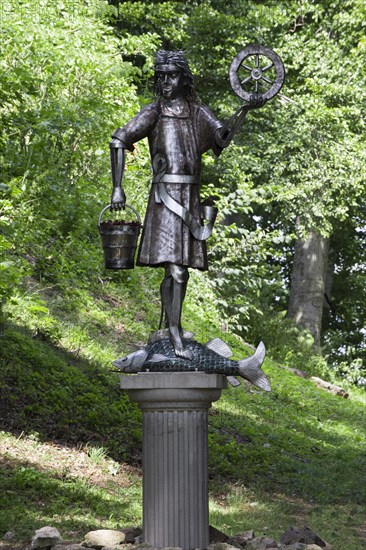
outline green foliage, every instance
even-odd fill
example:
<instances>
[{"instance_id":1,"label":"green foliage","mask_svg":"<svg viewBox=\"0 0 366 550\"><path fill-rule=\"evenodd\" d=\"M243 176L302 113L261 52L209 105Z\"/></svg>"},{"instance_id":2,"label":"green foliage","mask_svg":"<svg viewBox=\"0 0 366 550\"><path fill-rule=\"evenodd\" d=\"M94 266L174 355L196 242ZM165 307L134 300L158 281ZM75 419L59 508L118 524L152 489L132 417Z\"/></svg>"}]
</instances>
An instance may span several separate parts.
<instances>
[{"instance_id":1,"label":"green foliage","mask_svg":"<svg viewBox=\"0 0 366 550\"><path fill-rule=\"evenodd\" d=\"M17 541L29 541L35 530L47 524L57 527L65 539L79 542L87 531L103 527L114 529L127 524L134 524L141 519L141 489L137 475L130 475L128 480L112 479L100 471L90 471L83 452L79 452L79 460L83 468L75 474L64 460L65 454L69 457L76 452L70 449L47 446L35 441L33 437L21 436L17 438L3 432L0 435L0 446L14 452L6 452L2 457L3 463L0 474L2 494L6 499L6 506L2 507L0 519L0 530L2 534L12 528L16 534ZM43 467L37 463L37 459L41 464L44 459L49 468ZM106 460L100 465L104 468L109 466ZM93 481L90 477L96 474L100 477ZM21 454L26 450L26 456ZM97 483L102 479L104 483Z\"/></svg>"},{"instance_id":2,"label":"green foliage","mask_svg":"<svg viewBox=\"0 0 366 550\"><path fill-rule=\"evenodd\" d=\"M324 320L324 336L323 341L324 351L336 371L348 380L352 380L361 385L365 385L366 369L366 352L364 328L366 324L366 310L364 306L366 301L365 288L366 252L365 227L361 218L350 218L338 229L331 242L331 260L336 266L333 282L333 292Z\"/></svg>"},{"instance_id":3,"label":"green foliage","mask_svg":"<svg viewBox=\"0 0 366 550\"><path fill-rule=\"evenodd\" d=\"M118 35L123 39L127 32L129 40L143 37L150 38L166 49L173 49L185 39L187 38L186 23L188 13L192 10L191 6L181 2L167 1L162 2L130 1L124 1L122 5L118 0L113 0L109 2L117 7L113 15L112 21ZM143 64L142 72L151 72L151 67L147 64ZM133 54L145 54L136 50L129 53Z\"/></svg>"},{"instance_id":4,"label":"green foliage","mask_svg":"<svg viewBox=\"0 0 366 550\"><path fill-rule=\"evenodd\" d=\"M314 353L313 345L314 341L312 335L308 332L293 324L291 321L284 317L285 312L276 315L272 312L267 313L265 321L261 312L256 315L252 315L251 324L250 338L257 342L261 337L270 350L271 357L282 365L306 371L312 375L323 376L327 377L332 376L329 372L326 360L320 355Z\"/></svg>"},{"instance_id":5,"label":"green foliage","mask_svg":"<svg viewBox=\"0 0 366 550\"><path fill-rule=\"evenodd\" d=\"M106 459L107 455L107 451L108 450L103 447L88 446L87 449L87 454L91 461L96 464L100 464L102 461Z\"/></svg>"},{"instance_id":6,"label":"green foliage","mask_svg":"<svg viewBox=\"0 0 366 550\"><path fill-rule=\"evenodd\" d=\"M211 410L209 418L209 460L211 487L211 524L233 534L251 528L277 536L302 516L339 550L347 539L349 550L359 548L357 529L362 520L362 479L364 463L363 405L360 392L352 391L349 401L317 389L310 381L301 379L267 359L264 368L272 383L272 394L257 391L243 382L239 389L229 388ZM118 464L107 457L117 459L123 468L126 462L136 464L140 461L141 413L118 388L118 378L99 362L84 359L82 350L63 351L40 335L33 334L8 323L1 339L2 369L0 373L2 428L22 437L1 434L0 440L6 436L6 453L28 438L32 463L18 451L16 460L4 456L5 464L2 470L2 485L6 501L6 511L0 515L0 532L4 533L14 524L18 540L29 540L35 529L49 522L60 528L67 540L67 531L75 531L79 541L87 530L98 528L116 528L141 521L141 481L135 476L127 488L102 477L85 477L87 465L83 462L82 477L70 474L68 467L58 466L56 459L46 467L36 460L44 441L67 444L72 452L77 449L84 453L90 465L100 468L109 476L116 476ZM238 358L248 355L249 351L231 333L224 336ZM12 316L22 322L23 304L13 305ZM205 326L207 338L217 335L216 318L213 326ZM337 523L329 522L330 509L337 516ZM191 317L192 326L200 327L201 319Z\"/></svg>"},{"instance_id":7,"label":"green foliage","mask_svg":"<svg viewBox=\"0 0 366 550\"><path fill-rule=\"evenodd\" d=\"M244 44L252 42L267 43L280 54L285 63L287 76L283 94L258 112L249 114L237 142L239 147L223 153L218 165L215 186L219 194L230 197L225 214L234 227L219 236L221 246L213 248L219 264L223 262L224 269L215 271L214 284L220 288L219 302L226 316L237 315L236 329L247 335L252 334L258 313L262 311L261 324L265 325L270 315L268 330L263 326L263 340L276 320L276 313L286 308L288 293L295 218L301 222L300 235L312 227L326 235L333 234L334 248L338 251L335 266L336 273L333 299L336 310L327 337L327 353L337 354L337 333L341 336L338 349L347 348L348 362L365 354L363 291L356 291L365 287L364 258L351 231L343 232L348 225L363 234L364 216L363 198L366 178L363 86L366 76L363 60L364 48L362 14L365 8L351 3L343 6L341 16L337 4L287 2L279 6L272 3L229 2L224 5L214 2L203 2L192 14L189 20L191 36L200 35L200 43L194 41L190 50L197 70L205 71L205 78L199 81L204 98L222 117L227 117L235 106L224 79L233 55ZM235 234L248 248L249 262L242 257L230 239ZM340 243L342 238L349 248L351 260L346 269L344 259L345 249ZM244 190L242 197L233 196L237 187ZM348 300L343 294L350 284L352 289ZM226 257L222 252L228 243ZM225 273L225 263L231 266Z\"/></svg>"},{"instance_id":8,"label":"green foliage","mask_svg":"<svg viewBox=\"0 0 366 550\"><path fill-rule=\"evenodd\" d=\"M76 265L82 254L86 258L89 249L96 240L95 228L98 209L108 201L109 188L107 143L114 128L118 126L137 109L137 101L133 84L134 70L130 63L121 61L119 42L101 19L98 11L106 6L97 0L85 7L83 3L73 2L60 5L49 2L42 8L35 0L24 9L21 4L5 4L1 21L2 26L1 105L1 174L5 192L1 207L2 225L6 231L2 247L8 249L1 269L6 269L6 278L2 277L2 295L9 295L9 286L23 275L10 255L14 251L30 264L39 276L55 282L61 273L80 278L80 272ZM154 46L150 42L144 41L147 51ZM73 259L68 261L70 250L74 250ZM89 270L96 270L91 260Z\"/></svg>"},{"instance_id":9,"label":"green foliage","mask_svg":"<svg viewBox=\"0 0 366 550\"><path fill-rule=\"evenodd\" d=\"M96 364L85 360L76 362L72 355L52 349L48 343L33 339L25 332L19 332L10 326L5 327L1 336L2 348L1 390L2 426L9 430L30 432L36 430L42 439L53 438L75 444L93 442L104 445L108 440L108 447L112 456L125 459L136 456L135 446L140 434L139 418L134 406L129 403L127 396L121 396L116 376L102 369Z\"/></svg>"}]
</instances>

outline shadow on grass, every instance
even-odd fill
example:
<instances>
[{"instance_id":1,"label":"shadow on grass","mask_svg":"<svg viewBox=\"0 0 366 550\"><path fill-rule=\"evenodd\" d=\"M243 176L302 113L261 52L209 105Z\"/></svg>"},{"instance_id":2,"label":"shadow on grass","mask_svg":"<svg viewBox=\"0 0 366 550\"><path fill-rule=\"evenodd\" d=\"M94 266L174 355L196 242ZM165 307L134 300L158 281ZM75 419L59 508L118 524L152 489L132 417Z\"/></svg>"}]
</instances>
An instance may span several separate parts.
<instances>
[{"instance_id":1,"label":"shadow on grass","mask_svg":"<svg viewBox=\"0 0 366 550\"><path fill-rule=\"evenodd\" d=\"M22 432L26 434L35 433L40 441L52 441L74 446L87 443L105 447L112 458L135 466L139 464L141 459L141 415L136 405L130 402L126 393L119 388L119 375L103 369L95 363L78 357L59 348L44 338L34 337L28 330L7 322L2 328L2 334L0 340L0 429L17 435Z\"/></svg>"},{"instance_id":2,"label":"shadow on grass","mask_svg":"<svg viewBox=\"0 0 366 550\"><path fill-rule=\"evenodd\" d=\"M315 388L310 382L296 377L290 373L272 368L269 372L274 392L270 394L249 390L247 386L226 391L210 416L210 429L209 434L211 487L214 495L232 491L233 486L243 485L258 494L275 495L281 494L288 498L298 497L305 500L326 505L348 502L356 505L364 502L363 475L365 471L365 454L362 446L363 410L360 405L327 394ZM141 460L141 412L120 389L118 375L106 372L96 364L68 353L47 341L32 337L29 331L8 323L3 328L1 343L0 397L1 429L17 434L37 432L38 440L53 441L78 446L82 443L90 443L103 446L112 458L136 466ZM50 480L45 473L47 486Z\"/></svg>"},{"instance_id":3,"label":"shadow on grass","mask_svg":"<svg viewBox=\"0 0 366 550\"><path fill-rule=\"evenodd\" d=\"M84 534L90 530L101 528L119 528L135 523L141 518L140 499L137 489L119 488L113 491L102 490L89 484L84 480L72 478L67 479L48 472L41 471L25 462L14 459L7 459L0 462L0 484L2 488L2 500L3 504L0 508L0 530L5 531L14 531L18 540L29 540L35 530L45 525L51 525L59 529L65 540L82 540Z\"/></svg>"},{"instance_id":4,"label":"shadow on grass","mask_svg":"<svg viewBox=\"0 0 366 550\"><path fill-rule=\"evenodd\" d=\"M365 459L364 412L362 405L329 394L317 388L309 381L298 378L284 371L277 372L273 369L270 376L274 388L271 394L242 390L244 388L230 389L222 402L218 403L211 418L210 429L211 456L210 469L212 478L223 477L233 485L238 484L269 494L280 493L290 498L298 497L314 503L332 504L348 502L357 505L365 503L364 477L366 469ZM222 492L222 484L213 481L213 492Z\"/></svg>"}]
</instances>

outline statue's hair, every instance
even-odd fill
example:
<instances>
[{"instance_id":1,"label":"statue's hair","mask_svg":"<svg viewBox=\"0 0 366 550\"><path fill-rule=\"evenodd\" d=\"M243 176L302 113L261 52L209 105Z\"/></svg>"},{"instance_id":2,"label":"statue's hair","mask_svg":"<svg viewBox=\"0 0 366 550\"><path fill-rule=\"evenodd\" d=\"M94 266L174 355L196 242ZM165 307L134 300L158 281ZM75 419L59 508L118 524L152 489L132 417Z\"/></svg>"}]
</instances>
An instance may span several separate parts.
<instances>
[{"instance_id":1,"label":"statue's hair","mask_svg":"<svg viewBox=\"0 0 366 550\"><path fill-rule=\"evenodd\" d=\"M181 73L184 79L183 95L190 101L195 102L199 101L194 88L193 80L193 76L189 67L188 62L183 51L181 50L176 51L160 50L156 53L154 68L155 72L154 79L154 88L157 95L161 97L161 91L157 76L157 72L159 65L166 64L173 64L177 66Z\"/></svg>"}]
</instances>

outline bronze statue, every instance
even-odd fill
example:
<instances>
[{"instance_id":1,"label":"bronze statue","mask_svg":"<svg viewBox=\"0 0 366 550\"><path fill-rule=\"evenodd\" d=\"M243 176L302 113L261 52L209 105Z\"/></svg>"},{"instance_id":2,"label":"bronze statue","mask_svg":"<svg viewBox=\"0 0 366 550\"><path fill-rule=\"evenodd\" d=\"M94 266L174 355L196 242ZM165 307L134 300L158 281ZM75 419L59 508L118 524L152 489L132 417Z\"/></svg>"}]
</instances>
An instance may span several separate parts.
<instances>
[{"instance_id":1,"label":"bronze statue","mask_svg":"<svg viewBox=\"0 0 366 550\"><path fill-rule=\"evenodd\" d=\"M219 121L208 108L199 101L194 90L192 75L183 51L158 51L155 62L155 89L158 100L144 108L122 128L117 129L110 144L113 187L111 209L124 209L126 198L121 185L124 171L126 149L132 151L135 143L144 138L148 137L153 173L153 178L137 260L138 266L165 267L165 275L160 288L162 304L165 315L165 321L176 356L186 359L192 359L192 351L184 343L181 322L181 313L189 276L188 267L208 270L206 240L211 234L215 216L215 209L208 205L202 205L200 199L201 156L210 149L218 156L230 143L243 122L247 112L252 109L262 107L266 101L265 94L258 94L258 67L246 78L255 81L255 91L225 124Z\"/></svg>"}]
</instances>

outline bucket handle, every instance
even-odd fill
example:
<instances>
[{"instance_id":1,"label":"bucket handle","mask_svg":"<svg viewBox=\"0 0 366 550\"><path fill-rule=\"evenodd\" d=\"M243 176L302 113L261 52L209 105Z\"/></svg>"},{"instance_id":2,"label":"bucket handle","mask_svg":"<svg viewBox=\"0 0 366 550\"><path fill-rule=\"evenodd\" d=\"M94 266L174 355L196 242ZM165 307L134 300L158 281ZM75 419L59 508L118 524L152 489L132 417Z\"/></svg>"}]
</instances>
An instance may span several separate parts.
<instances>
[{"instance_id":1,"label":"bucket handle","mask_svg":"<svg viewBox=\"0 0 366 550\"><path fill-rule=\"evenodd\" d=\"M98 228L100 232L101 219L105 211L109 208L110 208L111 204L110 204L105 207L102 210L99 216L98 221ZM125 204L125 208L128 208L134 212L137 218L139 224L141 225L141 219L137 211L131 206L127 204Z\"/></svg>"}]
</instances>

